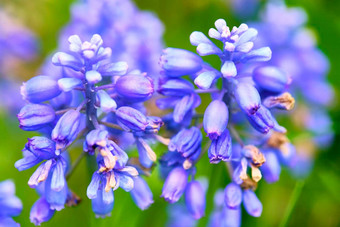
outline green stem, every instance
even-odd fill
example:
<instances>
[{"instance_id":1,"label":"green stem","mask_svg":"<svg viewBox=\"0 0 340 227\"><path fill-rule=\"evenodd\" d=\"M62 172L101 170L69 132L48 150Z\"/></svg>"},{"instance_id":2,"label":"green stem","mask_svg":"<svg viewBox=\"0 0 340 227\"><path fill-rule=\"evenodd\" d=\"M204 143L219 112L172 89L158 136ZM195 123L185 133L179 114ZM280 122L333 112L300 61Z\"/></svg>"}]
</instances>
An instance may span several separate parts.
<instances>
[{"instance_id":1,"label":"green stem","mask_svg":"<svg viewBox=\"0 0 340 227\"><path fill-rule=\"evenodd\" d=\"M289 219L299 198L300 196L305 182L303 180L301 181L297 181L297 182L291 196L289 201L285 212L282 220L279 226L279 227L283 227L287 226Z\"/></svg>"}]
</instances>

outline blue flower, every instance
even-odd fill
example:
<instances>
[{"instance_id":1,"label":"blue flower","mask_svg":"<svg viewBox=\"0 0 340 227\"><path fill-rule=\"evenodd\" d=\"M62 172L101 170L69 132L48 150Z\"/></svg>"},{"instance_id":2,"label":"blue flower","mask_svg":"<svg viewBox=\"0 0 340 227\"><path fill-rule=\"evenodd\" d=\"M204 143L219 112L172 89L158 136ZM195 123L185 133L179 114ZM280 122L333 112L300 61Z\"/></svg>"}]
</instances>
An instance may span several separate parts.
<instances>
[{"instance_id":1,"label":"blue flower","mask_svg":"<svg viewBox=\"0 0 340 227\"><path fill-rule=\"evenodd\" d=\"M27 104L22 108L17 116L20 125L18 126L22 129L26 131L34 131L40 129L53 122L56 116L55 117L55 112L51 106L44 104Z\"/></svg>"},{"instance_id":2,"label":"blue flower","mask_svg":"<svg viewBox=\"0 0 340 227\"><path fill-rule=\"evenodd\" d=\"M30 214L30 221L35 225L40 225L41 223L49 221L53 216L55 212L55 210L50 209L50 205L49 204L44 197L41 197L35 202L31 209Z\"/></svg>"},{"instance_id":3,"label":"blue flower","mask_svg":"<svg viewBox=\"0 0 340 227\"><path fill-rule=\"evenodd\" d=\"M130 192L131 195L135 203L140 209L144 210L148 208L154 201L153 200L153 196L151 191L148 185L144 179L140 177L136 177L135 179L134 177L134 187Z\"/></svg>"},{"instance_id":4,"label":"blue flower","mask_svg":"<svg viewBox=\"0 0 340 227\"><path fill-rule=\"evenodd\" d=\"M187 185L188 178L188 174L186 170L182 167L176 167L170 172L165 181L163 186L162 193L161 197L162 197L167 201L171 203L174 203L178 201L184 192Z\"/></svg>"}]
</instances>

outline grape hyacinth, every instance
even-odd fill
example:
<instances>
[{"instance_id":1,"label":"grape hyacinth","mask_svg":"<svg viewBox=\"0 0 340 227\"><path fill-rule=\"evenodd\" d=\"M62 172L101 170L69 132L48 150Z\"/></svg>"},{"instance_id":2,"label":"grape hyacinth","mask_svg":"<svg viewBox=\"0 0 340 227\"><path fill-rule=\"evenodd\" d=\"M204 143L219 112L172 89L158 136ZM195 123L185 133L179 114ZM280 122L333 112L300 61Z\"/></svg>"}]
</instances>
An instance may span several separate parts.
<instances>
[{"instance_id":1,"label":"grape hyacinth","mask_svg":"<svg viewBox=\"0 0 340 227\"><path fill-rule=\"evenodd\" d=\"M186 206L194 218L200 218L204 212L205 195L195 180L196 166L206 150L211 164L217 164L222 161L227 165L232 182L225 189L226 204L223 209L223 215L229 219L234 219L232 226L239 226L241 216L240 207L241 201L249 214L256 217L260 216L262 212L262 204L253 192L264 174L266 180L271 181L278 172L278 162L271 157L270 149L284 144L278 144L277 137L285 138L286 129L279 125L272 113L273 109L291 110L294 105L294 99L288 92L282 97L268 97L262 94L256 83L256 66L260 63L265 64L271 59L272 53L269 47L254 48L254 43L258 34L257 30L249 27L245 24L230 29L222 18L215 21L215 28L209 29L209 36L223 43L223 48L219 47L201 32L195 31L190 36L190 41L192 45L196 46L198 55L184 49L168 48L164 50L160 60L162 78L159 81L158 92L164 97L157 100L158 107L162 109L173 109L172 113L164 117L166 126L170 125L175 134L171 139L168 148L168 152L160 159L162 175L166 178L161 196L171 203L177 202L186 191ZM221 62L221 67L217 69L213 68L199 56L217 55ZM201 103L200 93L207 93L211 95L211 102L206 106L203 114L195 110ZM282 78L280 73L270 74L271 78L260 79L261 83L269 86ZM202 137L200 130L201 126L210 140L210 146L205 149L201 149ZM195 195L199 203L190 201L187 194ZM254 65L253 70L249 71L249 65ZM239 129L240 124L247 126ZM225 226L221 223L213 226ZM248 134L253 136L243 137Z\"/></svg>"},{"instance_id":2,"label":"grape hyacinth","mask_svg":"<svg viewBox=\"0 0 340 227\"><path fill-rule=\"evenodd\" d=\"M156 63L163 47L162 37L164 28L162 23L155 15L150 12L145 12L138 9L131 0L93 0L79 1L71 7L71 20L62 30L60 38L59 45L62 50L66 50L68 45L66 41L70 35L77 34L82 39L87 40L94 34L98 34L102 36L107 46L111 48L114 53L111 57L111 61L123 61L127 62L130 68L137 69L148 73L148 75L154 79L158 79L159 67Z\"/></svg>"},{"instance_id":3,"label":"grape hyacinth","mask_svg":"<svg viewBox=\"0 0 340 227\"><path fill-rule=\"evenodd\" d=\"M17 197L15 195L15 186L12 180L7 180L0 182L0 226L15 227L20 226L19 224L14 221L12 217L17 216L21 213L23 206L21 200Z\"/></svg>"},{"instance_id":4,"label":"grape hyacinth","mask_svg":"<svg viewBox=\"0 0 340 227\"><path fill-rule=\"evenodd\" d=\"M326 79L329 69L329 62L326 56L318 49L315 35L311 30L306 27L307 15L303 9L298 7L287 7L282 0L275 2L269 2L261 13L261 18L259 22L252 23L260 32L256 45L268 45L273 51L273 56L270 63L257 68L254 74L254 79L261 92L268 97L266 101L267 105L272 106L274 99L281 98L287 99L286 91L291 92L294 96L299 97L299 104L291 114L295 124L294 130L301 132L308 132L308 137L302 139L296 138L294 142L296 145L295 154L287 164L294 174L299 177L307 175L311 168L315 151L319 147L328 147L331 142L333 137L332 122L325 109L332 104L334 93L333 89ZM277 79L272 78L274 74L278 74ZM272 81L272 84L266 83L262 81ZM319 95L319 91L322 91L322 95ZM308 147L304 144L312 144Z\"/></svg>"},{"instance_id":5,"label":"grape hyacinth","mask_svg":"<svg viewBox=\"0 0 340 227\"><path fill-rule=\"evenodd\" d=\"M63 209L65 205L72 206L78 204L78 198L68 186L67 181L79 161L71 165L68 150L78 140L83 140L83 153L79 155L79 160L85 156L90 160L97 163L97 168L87 189L87 195L92 201L92 208L97 217L104 217L110 215L114 202L114 196L113 191L120 187L126 191L130 192L136 203L143 210L153 203L152 194L145 181L140 176L136 168L149 168L157 158L147 141L168 141L156 135L163 124L160 118L152 116L146 116L142 103L150 98L153 93L153 80L145 74L137 70L129 71L127 63L123 62L111 62L112 49L103 45L103 41L100 35L94 34L90 41L82 41L78 35L69 36L69 52L58 52L51 58L54 65L71 71L73 76L69 77L62 75L55 77L47 75L40 75L32 78L23 84L21 88L21 94L27 103L17 115L21 129L28 131L40 131L43 135L29 138L23 152L23 158L15 163L15 167L20 171L39 165L28 182L29 186L37 189L41 197L33 206L31 212L31 221L37 225L50 219L56 211ZM125 142L137 145L140 155L140 162L129 165L129 158L127 154L118 144L125 146ZM127 140L126 134L131 135Z\"/></svg>"}]
</instances>

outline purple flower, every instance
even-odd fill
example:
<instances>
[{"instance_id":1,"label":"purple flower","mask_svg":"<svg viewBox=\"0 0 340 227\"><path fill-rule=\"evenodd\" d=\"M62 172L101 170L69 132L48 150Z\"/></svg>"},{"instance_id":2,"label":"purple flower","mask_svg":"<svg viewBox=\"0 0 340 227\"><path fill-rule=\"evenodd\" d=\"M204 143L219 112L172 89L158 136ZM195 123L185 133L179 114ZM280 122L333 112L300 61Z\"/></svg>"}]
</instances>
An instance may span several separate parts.
<instances>
[{"instance_id":1,"label":"purple flower","mask_svg":"<svg viewBox=\"0 0 340 227\"><path fill-rule=\"evenodd\" d=\"M115 89L119 96L120 96L129 102L142 102L148 100L152 95L154 91L154 89L153 80L149 77L145 75L141 74L130 74L128 75L122 76L117 80L115 85Z\"/></svg>"},{"instance_id":2,"label":"purple flower","mask_svg":"<svg viewBox=\"0 0 340 227\"><path fill-rule=\"evenodd\" d=\"M185 192L185 199L186 205L189 211L195 219L199 219L204 216L205 212L205 207L206 203L205 198L205 192L200 182L196 181L190 181L186 187Z\"/></svg>"},{"instance_id":3,"label":"purple flower","mask_svg":"<svg viewBox=\"0 0 340 227\"><path fill-rule=\"evenodd\" d=\"M260 96L258 92L254 86L248 83L239 83L236 88L234 92L235 98L239 106L248 116L250 115L254 115L259 109L261 105L261 100Z\"/></svg>"},{"instance_id":4,"label":"purple flower","mask_svg":"<svg viewBox=\"0 0 340 227\"><path fill-rule=\"evenodd\" d=\"M262 89L272 92L279 93L284 91L288 88L292 81L292 79L285 72L278 68L273 66L264 66L256 68L253 72L253 80L255 81L256 85L260 87Z\"/></svg>"},{"instance_id":5,"label":"purple flower","mask_svg":"<svg viewBox=\"0 0 340 227\"><path fill-rule=\"evenodd\" d=\"M188 175L188 174L184 168L180 167L176 167L170 172L165 181L163 186L162 193L161 197L162 197L167 201L171 203L174 203L178 201L184 192L187 185Z\"/></svg>"},{"instance_id":6,"label":"purple flower","mask_svg":"<svg viewBox=\"0 0 340 227\"><path fill-rule=\"evenodd\" d=\"M168 48L164 50L163 49L163 53L160 59L160 65L164 71L165 74L170 77L179 77L181 76L193 74L197 72L202 69L203 60L200 57L193 53L189 51L181 49L173 48Z\"/></svg>"},{"instance_id":7,"label":"purple flower","mask_svg":"<svg viewBox=\"0 0 340 227\"><path fill-rule=\"evenodd\" d=\"M221 160L224 161L229 161L231 156L232 148L232 140L229 132L226 128L223 133L216 139L212 140L212 142L208 150L208 155L210 162L215 164L220 162Z\"/></svg>"},{"instance_id":8,"label":"purple flower","mask_svg":"<svg viewBox=\"0 0 340 227\"><path fill-rule=\"evenodd\" d=\"M130 131L128 130L137 131L144 131L146 128L148 124L146 116L139 111L133 108L126 106L124 106L117 109L116 114L117 120L120 126L125 130Z\"/></svg>"},{"instance_id":9,"label":"purple flower","mask_svg":"<svg viewBox=\"0 0 340 227\"><path fill-rule=\"evenodd\" d=\"M80 130L80 122L81 120L79 111L75 110L70 110L64 114L58 121L55 127L52 132L51 136L52 138L56 143L57 149L63 148L73 142Z\"/></svg>"},{"instance_id":10,"label":"purple flower","mask_svg":"<svg viewBox=\"0 0 340 227\"><path fill-rule=\"evenodd\" d=\"M204 129L205 131L208 135L210 139L217 139L223 132L225 130L228 123L229 115L228 108L226 104L222 101L218 100L213 100L215 101L211 102L205 111L203 121Z\"/></svg>"},{"instance_id":11,"label":"purple flower","mask_svg":"<svg viewBox=\"0 0 340 227\"><path fill-rule=\"evenodd\" d=\"M20 125L18 126L22 129L26 131L34 131L40 129L44 127L48 124L54 121L55 117L55 112L51 106L44 104L27 104L22 108L17 116Z\"/></svg>"},{"instance_id":12,"label":"purple flower","mask_svg":"<svg viewBox=\"0 0 340 227\"><path fill-rule=\"evenodd\" d=\"M248 189L243 191L243 203L246 210L248 214L252 215L250 216L258 217L261 215L262 211L262 205L261 203L253 191Z\"/></svg>"},{"instance_id":13,"label":"purple flower","mask_svg":"<svg viewBox=\"0 0 340 227\"><path fill-rule=\"evenodd\" d=\"M225 189L225 203L229 208L234 209L240 206L240 205L242 201L242 191L240 187L237 184L233 183L229 183Z\"/></svg>"},{"instance_id":14,"label":"purple flower","mask_svg":"<svg viewBox=\"0 0 340 227\"><path fill-rule=\"evenodd\" d=\"M140 177L136 177L135 179L134 177L134 187L130 192L133 199L135 203L141 210L145 210L146 209L154 202L152 193L148 185L144 179Z\"/></svg>"},{"instance_id":15,"label":"purple flower","mask_svg":"<svg viewBox=\"0 0 340 227\"><path fill-rule=\"evenodd\" d=\"M48 100L58 96L61 92L58 83L54 78L47 76L37 76L32 78L23 84L21 88L21 93L23 97L23 99L33 103L40 103Z\"/></svg>"},{"instance_id":16,"label":"purple flower","mask_svg":"<svg viewBox=\"0 0 340 227\"><path fill-rule=\"evenodd\" d=\"M181 154L181 156L188 160L191 162L195 161L201 153L201 149L202 135L200 131L197 127L192 127L189 129L183 129L174 136L170 141L168 148L170 152L174 152L175 151Z\"/></svg>"},{"instance_id":17,"label":"purple flower","mask_svg":"<svg viewBox=\"0 0 340 227\"><path fill-rule=\"evenodd\" d=\"M44 197L41 197L35 202L31 209L30 214L30 221L35 225L40 225L41 223L49 221L53 216L55 212L55 210L50 209L50 205L49 204Z\"/></svg>"}]
</instances>

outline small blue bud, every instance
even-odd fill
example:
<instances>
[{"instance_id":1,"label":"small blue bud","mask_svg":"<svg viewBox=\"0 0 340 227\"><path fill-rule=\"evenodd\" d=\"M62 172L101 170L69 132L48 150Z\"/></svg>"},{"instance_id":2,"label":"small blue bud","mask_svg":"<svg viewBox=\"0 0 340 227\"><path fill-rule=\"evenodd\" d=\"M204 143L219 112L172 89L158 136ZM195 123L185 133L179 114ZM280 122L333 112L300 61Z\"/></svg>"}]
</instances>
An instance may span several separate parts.
<instances>
[{"instance_id":1,"label":"small blue bud","mask_svg":"<svg viewBox=\"0 0 340 227\"><path fill-rule=\"evenodd\" d=\"M211 41L201 32L195 31L196 32L192 32L190 36L190 41L192 45L197 46L197 53L201 56L205 56L215 54L217 55L222 54L222 51Z\"/></svg>"},{"instance_id":2,"label":"small blue bud","mask_svg":"<svg viewBox=\"0 0 340 227\"><path fill-rule=\"evenodd\" d=\"M158 91L158 93L159 93L165 96L177 96L181 97L191 93L194 91L194 86L188 81L184 79L178 78L174 79L170 79L163 81L161 81Z\"/></svg>"},{"instance_id":3,"label":"small blue bud","mask_svg":"<svg viewBox=\"0 0 340 227\"><path fill-rule=\"evenodd\" d=\"M237 74L237 70L234 62L232 61L225 61L222 66L221 68L221 72L224 78L228 78L235 77Z\"/></svg>"},{"instance_id":4,"label":"small blue bud","mask_svg":"<svg viewBox=\"0 0 340 227\"><path fill-rule=\"evenodd\" d=\"M62 66L70 68L76 71L80 71L82 69L83 65L83 61L80 59L72 55L62 52L58 52L52 56L52 63L57 66Z\"/></svg>"},{"instance_id":5,"label":"small blue bud","mask_svg":"<svg viewBox=\"0 0 340 227\"><path fill-rule=\"evenodd\" d=\"M125 75L128 69L128 65L126 62L122 62L123 61L119 62L106 64L99 66L98 70L97 71L103 76L120 76Z\"/></svg>"},{"instance_id":6,"label":"small blue bud","mask_svg":"<svg viewBox=\"0 0 340 227\"><path fill-rule=\"evenodd\" d=\"M136 177L135 179L134 177L134 188L130 191L132 198L137 206L142 210L144 210L148 208L154 201L153 200L153 195L148 185L144 179L140 177Z\"/></svg>"},{"instance_id":7,"label":"small blue bud","mask_svg":"<svg viewBox=\"0 0 340 227\"><path fill-rule=\"evenodd\" d=\"M61 93L61 91L56 80L54 78L47 76L37 76L32 78L26 82L21 86L21 94L24 100L26 100L32 103L38 103L42 102L47 101L57 96Z\"/></svg>"},{"instance_id":8,"label":"small blue bud","mask_svg":"<svg viewBox=\"0 0 340 227\"><path fill-rule=\"evenodd\" d=\"M129 130L136 131L143 131L147 128L148 122L146 116L139 111L133 108L126 106L124 106L117 109L116 114L117 119L118 123L124 130L129 131Z\"/></svg>"},{"instance_id":9,"label":"small blue bud","mask_svg":"<svg viewBox=\"0 0 340 227\"><path fill-rule=\"evenodd\" d=\"M246 63L261 62L265 62L270 60L272 56L272 52L270 48L268 47L264 47L257 49L253 50L246 54L242 57L241 62Z\"/></svg>"},{"instance_id":10,"label":"small blue bud","mask_svg":"<svg viewBox=\"0 0 340 227\"><path fill-rule=\"evenodd\" d=\"M184 192L185 189L187 184L188 177L188 173L181 167L175 167L169 174L166 179L162 190L162 194L161 197L164 197L165 200L171 203L174 203L178 201Z\"/></svg>"},{"instance_id":11,"label":"small blue bud","mask_svg":"<svg viewBox=\"0 0 340 227\"><path fill-rule=\"evenodd\" d=\"M243 191L243 204L245 209L249 215L256 217L260 217L262 212L262 205L260 201L252 190L248 189Z\"/></svg>"},{"instance_id":12,"label":"small blue bud","mask_svg":"<svg viewBox=\"0 0 340 227\"><path fill-rule=\"evenodd\" d=\"M216 70L208 70L210 71L205 71L201 73L196 77L194 81L195 85L202 89L209 89L212 85L215 80L219 77L220 73Z\"/></svg>"},{"instance_id":13,"label":"small blue bud","mask_svg":"<svg viewBox=\"0 0 340 227\"><path fill-rule=\"evenodd\" d=\"M96 95L97 100L99 104L99 107L105 112L109 112L113 111L117 108L117 104L116 104L115 100L113 100L107 92L103 90L99 90Z\"/></svg>"},{"instance_id":14,"label":"small blue bud","mask_svg":"<svg viewBox=\"0 0 340 227\"><path fill-rule=\"evenodd\" d=\"M226 128L228 123L229 115L228 108L226 104L222 101L218 100L213 100L209 105L205 111L203 120L203 124L205 132L206 132L211 140L216 139L221 135Z\"/></svg>"},{"instance_id":15,"label":"small blue bud","mask_svg":"<svg viewBox=\"0 0 340 227\"><path fill-rule=\"evenodd\" d=\"M188 209L191 214L195 219L199 219L204 216L205 212L206 203L205 194L204 188L202 186L199 181L192 181L186 186L185 193L185 199L186 205Z\"/></svg>"},{"instance_id":16,"label":"small blue bud","mask_svg":"<svg viewBox=\"0 0 340 227\"><path fill-rule=\"evenodd\" d=\"M65 92L71 91L72 90L77 87L80 87L82 85L82 81L80 79L76 78L63 78L58 80L58 84L60 89L61 90Z\"/></svg>"},{"instance_id":17,"label":"small blue bud","mask_svg":"<svg viewBox=\"0 0 340 227\"><path fill-rule=\"evenodd\" d=\"M29 137L28 142L25 146L25 148L34 154L37 158L47 160L56 157L55 150L55 143L51 140L45 137L35 136L30 139Z\"/></svg>"},{"instance_id":18,"label":"small blue bud","mask_svg":"<svg viewBox=\"0 0 340 227\"><path fill-rule=\"evenodd\" d=\"M76 137L80 129L80 115L79 111L75 110L70 110L64 114L58 121L55 127L52 132L51 137L56 143L56 149L60 149L65 147L72 143L73 141Z\"/></svg>"},{"instance_id":19,"label":"small blue bud","mask_svg":"<svg viewBox=\"0 0 340 227\"><path fill-rule=\"evenodd\" d=\"M227 185L224 192L225 192L225 204L230 208L234 209L240 206L240 205L242 201L242 190L240 186L234 183L231 183Z\"/></svg>"},{"instance_id":20,"label":"small blue bud","mask_svg":"<svg viewBox=\"0 0 340 227\"><path fill-rule=\"evenodd\" d=\"M22 108L17 116L20 125L18 126L22 129L26 131L34 131L42 128L48 124L54 121L55 117L55 112L51 106L44 104L27 104Z\"/></svg>"},{"instance_id":21,"label":"small blue bud","mask_svg":"<svg viewBox=\"0 0 340 227\"><path fill-rule=\"evenodd\" d=\"M197 55L189 51L182 49L172 48L168 48L164 50L163 49L163 53L160 59L160 65L161 67L164 71L166 75L172 77L176 77L193 74L197 72L202 69L203 60Z\"/></svg>"},{"instance_id":22,"label":"small blue bud","mask_svg":"<svg viewBox=\"0 0 340 227\"><path fill-rule=\"evenodd\" d=\"M50 206L44 197L42 197L38 199L33 205L30 212L30 221L35 225L41 225L41 223L49 221L53 216L55 212L55 210L50 209Z\"/></svg>"},{"instance_id":23,"label":"small blue bud","mask_svg":"<svg viewBox=\"0 0 340 227\"><path fill-rule=\"evenodd\" d=\"M253 79L257 86L261 87L260 88L271 92L280 93L284 91L288 88L292 81L292 79L285 72L278 68L273 66L263 66L256 68L253 72Z\"/></svg>"},{"instance_id":24,"label":"small blue bud","mask_svg":"<svg viewBox=\"0 0 340 227\"><path fill-rule=\"evenodd\" d=\"M115 90L118 94L118 95L126 100L126 101L131 102L142 102L147 100L150 99L154 91L154 89L153 80L149 77L143 74L139 75L134 74L130 74L130 75L121 76L116 82L115 86Z\"/></svg>"},{"instance_id":25,"label":"small blue bud","mask_svg":"<svg viewBox=\"0 0 340 227\"><path fill-rule=\"evenodd\" d=\"M98 71L94 70L90 70L92 71L87 71L85 74L86 80L91 84L95 84L101 81L102 80L102 76L101 75Z\"/></svg>"},{"instance_id":26,"label":"small blue bud","mask_svg":"<svg viewBox=\"0 0 340 227\"><path fill-rule=\"evenodd\" d=\"M252 84L248 83L238 83L235 90L234 91L235 98L240 108L248 115L252 115L256 113L260 107L261 105L261 99L259 94L257 90Z\"/></svg>"},{"instance_id":27,"label":"small blue bud","mask_svg":"<svg viewBox=\"0 0 340 227\"><path fill-rule=\"evenodd\" d=\"M208 151L208 155L210 162L215 164L220 162L221 160L224 161L229 161L232 153L232 140L229 132L228 129L224 129L226 130L216 139L212 140L212 142L210 146Z\"/></svg>"}]
</instances>

